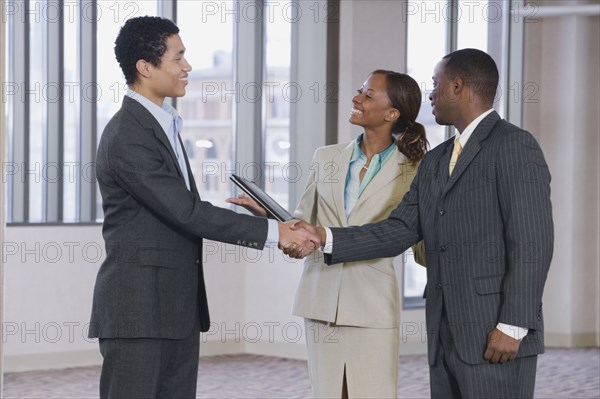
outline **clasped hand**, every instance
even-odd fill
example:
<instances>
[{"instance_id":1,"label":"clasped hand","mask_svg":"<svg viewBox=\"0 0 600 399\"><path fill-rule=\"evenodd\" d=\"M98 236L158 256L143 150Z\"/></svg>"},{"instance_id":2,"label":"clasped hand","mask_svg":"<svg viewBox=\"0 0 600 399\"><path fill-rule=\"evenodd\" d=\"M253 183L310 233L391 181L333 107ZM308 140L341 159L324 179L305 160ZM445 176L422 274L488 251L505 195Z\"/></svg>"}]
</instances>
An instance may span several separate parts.
<instances>
[{"instance_id":1,"label":"clasped hand","mask_svg":"<svg viewBox=\"0 0 600 399\"><path fill-rule=\"evenodd\" d=\"M287 255L293 258L301 259L309 255L316 249L325 244L325 238L321 239L321 232L316 227L298 219L283 223L278 223L279 231L279 248ZM225 201L245 208L256 216L266 217L268 213L258 203L251 198L241 193L237 198L229 198Z\"/></svg>"},{"instance_id":2,"label":"clasped hand","mask_svg":"<svg viewBox=\"0 0 600 399\"><path fill-rule=\"evenodd\" d=\"M494 329L488 333L488 341L486 350L484 354L484 358L492 363L502 363L513 360L517 355L520 345L520 341L504 333L497 329Z\"/></svg>"},{"instance_id":3,"label":"clasped hand","mask_svg":"<svg viewBox=\"0 0 600 399\"><path fill-rule=\"evenodd\" d=\"M319 235L316 232L316 228L308 223L298 220L293 220L283 223L278 223L279 229L279 248L287 255L293 258L301 259L309 255L317 248L321 246Z\"/></svg>"}]
</instances>

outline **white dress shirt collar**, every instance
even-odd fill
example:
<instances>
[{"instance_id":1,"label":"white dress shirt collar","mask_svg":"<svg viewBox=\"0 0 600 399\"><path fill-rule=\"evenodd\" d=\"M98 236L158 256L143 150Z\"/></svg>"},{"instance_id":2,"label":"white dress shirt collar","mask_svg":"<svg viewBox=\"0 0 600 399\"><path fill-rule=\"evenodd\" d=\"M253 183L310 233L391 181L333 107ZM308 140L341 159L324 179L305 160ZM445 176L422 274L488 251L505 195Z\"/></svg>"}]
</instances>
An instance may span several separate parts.
<instances>
[{"instance_id":1,"label":"white dress shirt collar","mask_svg":"<svg viewBox=\"0 0 600 399\"><path fill-rule=\"evenodd\" d=\"M462 133L455 129L455 139L459 140L462 148L464 148L468 140L476 128L483 119L492 112L494 111L493 108L485 112L480 115L476 118L466 127Z\"/></svg>"},{"instance_id":2,"label":"white dress shirt collar","mask_svg":"<svg viewBox=\"0 0 600 399\"><path fill-rule=\"evenodd\" d=\"M166 102L163 102L162 108L142 95L129 88L126 93L127 96L137 101L147 109L155 118L169 138L169 133L172 132L174 119L181 118L173 107Z\"/></svg>"}]
</instances>

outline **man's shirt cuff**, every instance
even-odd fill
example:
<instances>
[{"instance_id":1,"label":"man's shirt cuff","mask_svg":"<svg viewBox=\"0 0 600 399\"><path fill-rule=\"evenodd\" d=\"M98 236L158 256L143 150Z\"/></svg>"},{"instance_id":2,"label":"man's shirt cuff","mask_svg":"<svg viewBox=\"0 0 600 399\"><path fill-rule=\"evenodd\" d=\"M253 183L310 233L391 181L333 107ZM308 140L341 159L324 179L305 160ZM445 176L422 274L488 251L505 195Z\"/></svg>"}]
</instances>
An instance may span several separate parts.
<instances>
[{"instance_id":1,"label":"man's shirt cuff","mask_svg":"<svg viewBox=\"0 0 600 399\"><path fill-rule=\"evenodd\" d=\"M278 223L276 220L272 219L267 219L268 223L268 231L267 238L265 244L266 247L271 247L278 246L279 240L279 236Z\"/></svg>"},{"instance_id":2,"label":"man's shirt cuff","mask_svg":"<svg viewBox=\"0 0 600 399\"><path fill-rule=\"evenodd\" d=\"M513 338L518 340L522 340L527 334L528 332L528 328L524 328L510 325L502 323L498 323L497 327L495 327L503 333Z\"/></svg>"},{"instance_id":3,"label":"man's shirt cuff","mask_svg":"<svg viewBox=\"0 0 600 399\"><path fill-rule=\"evenodd\" d=\"M324 229L326 233L326 244L319 249L325 254L330 254L334 251L332 251L333 243L333 238L331 229L328 227L324 227Z\"/></svg>"}]
</instances>

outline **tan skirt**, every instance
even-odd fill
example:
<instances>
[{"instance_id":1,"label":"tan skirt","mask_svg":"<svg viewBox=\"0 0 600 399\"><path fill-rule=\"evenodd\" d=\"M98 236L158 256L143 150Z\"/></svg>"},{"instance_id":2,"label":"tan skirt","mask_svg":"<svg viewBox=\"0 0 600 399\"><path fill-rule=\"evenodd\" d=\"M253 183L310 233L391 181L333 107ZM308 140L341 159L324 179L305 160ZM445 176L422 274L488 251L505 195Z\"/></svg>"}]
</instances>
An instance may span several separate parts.
<instances>
[{"instance_id":1,"label":"tan skirt","mask_svg":"<svg viewBox=\"0 0 600 399\"><path fill-rule=\"evenodd\" d=\"M346 326L338 326L320 321L305 319L306 336L309 372L315 398L341 398L344 370L346 371L346 378L349 398L397 398L399 347L399 333L398 328L380 329Z\"/></svg>"}]
</instances>

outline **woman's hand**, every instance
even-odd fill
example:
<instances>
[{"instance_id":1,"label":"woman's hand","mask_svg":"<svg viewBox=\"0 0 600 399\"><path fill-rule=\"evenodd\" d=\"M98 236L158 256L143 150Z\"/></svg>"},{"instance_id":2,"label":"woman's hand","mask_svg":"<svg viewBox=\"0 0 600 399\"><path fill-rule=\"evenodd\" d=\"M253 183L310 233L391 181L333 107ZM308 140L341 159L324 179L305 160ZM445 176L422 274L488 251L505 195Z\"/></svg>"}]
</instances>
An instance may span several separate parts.
<instances>
[{"instance_id":1,"label":"woman's hand","mask_svg":"<svg viewBox=\"0 0 600 399\"><path fill-rule=\"evenodd\" d=\"M266 210L250 197L245 195L244 193L238 194L238 198L228 198L224 201L240 206L241 206L249 211L256 216L267 217L267 213Z\"/></svg>"}]
</instances>

